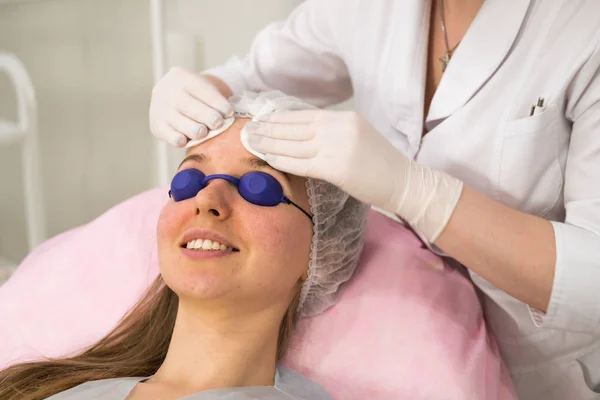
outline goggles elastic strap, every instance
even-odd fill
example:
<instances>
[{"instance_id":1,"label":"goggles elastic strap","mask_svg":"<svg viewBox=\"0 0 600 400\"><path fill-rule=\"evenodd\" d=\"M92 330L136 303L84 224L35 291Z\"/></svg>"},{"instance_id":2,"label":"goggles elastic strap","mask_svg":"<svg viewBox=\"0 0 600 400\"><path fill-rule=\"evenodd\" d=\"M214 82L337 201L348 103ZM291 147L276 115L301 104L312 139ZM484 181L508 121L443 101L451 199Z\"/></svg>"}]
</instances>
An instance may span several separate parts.
<instances>
[{"instance_id":1,"label":"goggles elastic strap","mask_svg":"<svg viewBox=\"0 0 600 400\"><path fill-rule=\"evenodd\" d=\"M283 196L281 200L282 203L288 204L292 205L301 211L314 223L313 218L311 215L298 205L285 196Z\"/></svg>"}]
</instances>

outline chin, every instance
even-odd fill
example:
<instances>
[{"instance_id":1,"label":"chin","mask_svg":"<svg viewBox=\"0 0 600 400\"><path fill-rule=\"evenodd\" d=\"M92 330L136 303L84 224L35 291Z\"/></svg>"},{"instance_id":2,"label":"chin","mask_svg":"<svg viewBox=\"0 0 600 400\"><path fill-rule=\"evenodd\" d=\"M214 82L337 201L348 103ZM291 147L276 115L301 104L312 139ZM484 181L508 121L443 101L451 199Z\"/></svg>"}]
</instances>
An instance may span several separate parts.
<instances>
[{"instance_id":1,"label":"chin","mask_svg":"<svg viewBox=\"0 0 600 400\"><path fill-rule=\"evenodd\" d=\"M182 297L192 298L200 300L211 300L221 298L231 291L231 286L218 277L203 276L181 276L164 282L181 298Z\"/></svg>"},{"instance_id":2,"label":"chin","mask_svg":"<svg viewBox=\"0 0 600 400\"><path fill-rule=\"evenodd\" d=\"M234 283L235 279L232 273L233 267L215 263L202 263L203 265L196 263L183 262L178 264L175 268L161 269L161 273L164 281L178 296L190 297L209 300L219 298L232 291L235 287Z\"/></svg>"}]
</instances>

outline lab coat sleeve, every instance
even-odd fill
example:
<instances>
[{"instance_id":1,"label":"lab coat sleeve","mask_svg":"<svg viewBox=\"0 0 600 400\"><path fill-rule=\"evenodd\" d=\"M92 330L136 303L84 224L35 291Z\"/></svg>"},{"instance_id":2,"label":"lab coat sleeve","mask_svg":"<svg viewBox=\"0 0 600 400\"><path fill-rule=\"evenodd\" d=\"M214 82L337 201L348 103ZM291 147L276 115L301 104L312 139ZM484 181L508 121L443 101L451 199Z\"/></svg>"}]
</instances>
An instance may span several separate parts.
<instances>
[{"instance_id":1,"label":"lab coat sleeve","mask_svg":"<svg viewBox=\"0 0 600 400\"><path fill-rule=\"evenodd\" d=\"M326 106L344 101L352 96L352 87L347 68L343 59L344 49L350 36L348 31L352 25L356 8L353 0L306 0L292 12L286 21L271 24L261 31L255 38L249 54L243 58L232 57L225 65L210 69L203 72L220 78L237 94L245 90L256 91L279 90L320 107Z\"/></svg>"},{"instance_id":2,"label":"lab coat sleeve","mask_svg":"<svg viewBox=\"0 0 600 400\"><path fill-rule=\"evenodd\" d=\"M557 257L554 281L549 306L546 314L532 309L532 317L537 326L595 334L600 333L600 49L596 49L592 56L576 75L569 90L566 106L566 115L573 122L570 145L566 165L564 194L565 198L566 218L564 223L552 222L555 235Z\"/></svg>"}]
</instances>

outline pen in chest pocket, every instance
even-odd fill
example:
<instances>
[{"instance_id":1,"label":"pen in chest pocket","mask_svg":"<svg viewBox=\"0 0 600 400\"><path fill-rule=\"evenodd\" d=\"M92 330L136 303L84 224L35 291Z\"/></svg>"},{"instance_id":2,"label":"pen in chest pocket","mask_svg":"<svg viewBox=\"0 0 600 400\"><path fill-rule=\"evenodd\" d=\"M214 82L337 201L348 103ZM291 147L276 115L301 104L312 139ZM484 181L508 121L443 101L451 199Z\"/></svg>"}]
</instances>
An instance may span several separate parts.
<instances>
[{"instance_id":1,"label":"pen in chest pocket","mask_svg":"<svg viewBox=\"0 0 600 400\"><path fill-rule=\"evenodd\" d=\"M531 108L529 116L532 116L537 115L544 111L545 107L544 106L545 99L540 97L539 99L538 97L537 103L531 106Z\"/></svg>"}]
</instances>

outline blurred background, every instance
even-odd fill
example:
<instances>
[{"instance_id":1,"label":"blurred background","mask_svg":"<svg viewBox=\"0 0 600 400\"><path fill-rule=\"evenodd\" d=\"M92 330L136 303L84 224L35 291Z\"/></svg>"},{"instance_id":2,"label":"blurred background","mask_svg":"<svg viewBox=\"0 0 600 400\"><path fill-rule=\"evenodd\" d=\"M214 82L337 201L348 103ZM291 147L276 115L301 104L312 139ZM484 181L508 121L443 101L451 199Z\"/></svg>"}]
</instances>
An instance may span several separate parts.
<instances>
[{"instance_id":1,"label":"blurred background","mask_svg":"<svg viewBox=\"0 0 600 400\"><path fill-rule=\"evenodd\" d=\"M14 54L31 80L37 105L31 116L37 120L37 129L29 129L33 139L14 140L5 132L19 121L17 92L6 72L0 66L0 265L15 265L25 257L32 242L27 225L28 205L38 207L44 239L88 222L127 198L158 185L156 148L148 127L148 107L154 80L151 0L0 0L0 54ZM177 65L197 71L225 62L232 55L242 56L248 52L254 35L268 23L285 18L302 0L164 0L166 67ZM27 181L28 164L40 171L39 180ZM179 158L176 150L170 150L173 172Z\"/></svg>"}]
</instances>

